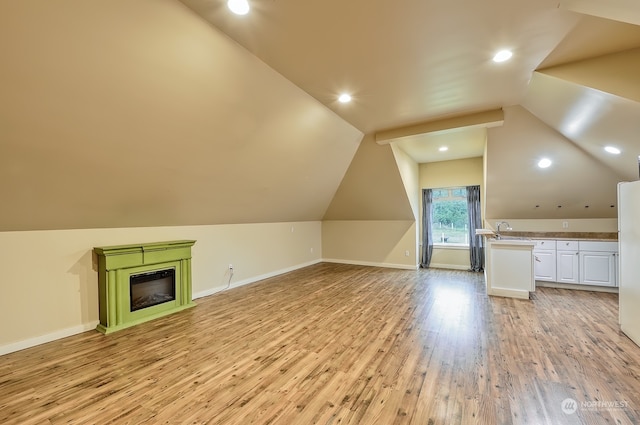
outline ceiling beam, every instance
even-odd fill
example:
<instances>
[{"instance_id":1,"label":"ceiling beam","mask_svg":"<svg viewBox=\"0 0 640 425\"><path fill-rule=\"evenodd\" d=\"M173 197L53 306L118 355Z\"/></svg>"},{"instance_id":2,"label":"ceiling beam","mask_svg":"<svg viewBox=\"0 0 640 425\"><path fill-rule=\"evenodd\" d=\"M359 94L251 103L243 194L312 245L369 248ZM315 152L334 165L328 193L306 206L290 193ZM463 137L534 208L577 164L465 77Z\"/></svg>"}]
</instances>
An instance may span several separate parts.
<instances>
[{"instance_id":1,"label":"ceiling beam","mask_svg":"<svg viewBox=\"0 0 640 425\"><path fill-rule=\"evenodd\" d=\"M569 10L580 13L628 23L640 25L640 5L637 0L608 0L604 1L600 0L560 0L559 8Z\"/></svg>"},{"instance_id":2,"label":"ceiling beam","mask_svg":"<svg viewBox=\"0 0 640 425\"><path fill-rule=\"evenodd\" d=\"M487 127L492 127L501 126L504 121L504 114L502 108L465 115L458 116L401 127L380 131L375 134L375 139L378 144L387 144L396 139L404 137L455 129L474 127L480 126Z\"/></svg>"}]
</instances>

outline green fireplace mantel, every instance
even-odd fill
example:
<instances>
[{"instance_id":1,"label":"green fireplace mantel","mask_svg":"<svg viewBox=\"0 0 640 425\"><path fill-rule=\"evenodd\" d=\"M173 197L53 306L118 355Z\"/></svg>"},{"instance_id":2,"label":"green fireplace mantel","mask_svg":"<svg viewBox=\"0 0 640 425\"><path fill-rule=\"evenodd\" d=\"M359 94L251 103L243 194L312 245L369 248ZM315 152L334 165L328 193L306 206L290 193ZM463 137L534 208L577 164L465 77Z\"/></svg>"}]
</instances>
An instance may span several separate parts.
<instances>
[{"instance_id":1,"label":"green fireplace mantel","mask_svg":"<svg viewBox=\"0 0 640 425\"><path fill-rule=\"evenodd\" d=\"M99 308L100 322L96 329L101 332L106 334L195 306L192 300L191 269L191 247L195 244L196 240L178 240L172 241L114 246L98 247L93 248L98 260ZM131 311L130 276L165 269L175 269L175 300L156 305L136 311Z\"/></svg>"}]
</instances>

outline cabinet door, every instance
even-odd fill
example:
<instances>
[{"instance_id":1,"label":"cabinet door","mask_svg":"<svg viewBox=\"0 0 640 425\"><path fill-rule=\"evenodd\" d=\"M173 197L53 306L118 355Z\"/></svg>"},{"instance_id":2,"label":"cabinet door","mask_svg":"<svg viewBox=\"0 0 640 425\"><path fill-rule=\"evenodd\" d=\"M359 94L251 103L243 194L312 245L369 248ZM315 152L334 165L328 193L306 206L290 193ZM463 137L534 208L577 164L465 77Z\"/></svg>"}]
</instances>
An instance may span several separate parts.
<instances>
[{"instance_id":1,"label":"cabinet door","mask_svg":"<svg viewBox=\"0 0 640 425\"><path fill-rule=\"evenodd\" d=\"M556 254L555 250L534 250L533 254L534 256L534 276L535 280L546 281L556 281Z\"/></svg>"},{"instance_id":2,"label":"cabinet door","mask_svg":"<svg viewBox=\"0 0 640 425\"><path fill-rule=\"evenodd\" d=\"M592 285L607 286L615 286L615 253L611 252L598 252L580 251L580 283Z\"/></svg>"},{"instance_id":3,"label":"cabinet door","mask_svg":"<svg viewBox=\"0 0 640 425\"><path fill-rule=\"evenodd\" d=\"M557 282L568 283L579 283L579 255L578 251L557 251L556 264Z\"/></svg>"}]
</instances>

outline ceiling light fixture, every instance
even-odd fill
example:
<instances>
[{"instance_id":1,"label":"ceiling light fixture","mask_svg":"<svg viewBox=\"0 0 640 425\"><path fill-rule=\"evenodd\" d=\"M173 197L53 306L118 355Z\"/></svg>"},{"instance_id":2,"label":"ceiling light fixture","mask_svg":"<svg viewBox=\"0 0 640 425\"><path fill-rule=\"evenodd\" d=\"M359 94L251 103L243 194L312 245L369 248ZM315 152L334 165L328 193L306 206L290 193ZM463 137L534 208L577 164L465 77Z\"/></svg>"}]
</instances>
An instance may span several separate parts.
<instances>
[{"instance_id":1,"label":"ceiling light fixture","mask_svg":"<svg viewBox=\"0 0 640 425\"><path fill-rule=\"evenodd\" d=\"M550 159L546 158L542 158L537 164L539 168L547 168L551 166L552 162Z\"/></svg>"},{"instance_id":2,"label":"ceiling light fixture","mask_svg":"<svg viewBox=\"0 0 640 425\"><path fill-rule=\"evenodd\" d=\"M608 153L617 155L621 153L621 151L620 149L613 146L607 146L603 149Z\"/></svg>"},{"instance_id":3,"label":"ceiling light fixture","mask_svg":"<svg viewBox=\"0 0 640 425\"><path fill-rule=\"evenodd\" d=\"M238 15L246 15L250 10L250 6L248 2L248 0L228 0L227 5L230 10L234 13Z\"/></svg>"},{"instance_id":4,"label":"ceiling light fixture","mask_svg":"<svg viewBox=\"0 0 640 425\"><path fill-rule=\"evenodd\" d=\"M339 96L338 101L341 103L347 103L351 101L352 99L352 97L348 94L344 93Z\"/></svg>"},{"instance_id":5,"label":"ceiling light fixture","mask_svg":"<svg viewBox=\"0 0 640 425\"><path fill-rule=\"evenodd\" d=\"M447 146L443 146L439 148L440 153L441 152L444 152L448 150L448 147Z\"/></svg>"},{"instance_id":6,"label":"ceiling light fixture","mask_svg":"<svg viewBox=\"0 0 640 425\"><path fill-rule=\"evenodd\" d=\"M493 61L497 63L504 62L508 60L512 57L512 52L509 50L501 50L494 55L493 60Z\"/></svg>"}]
</instances>

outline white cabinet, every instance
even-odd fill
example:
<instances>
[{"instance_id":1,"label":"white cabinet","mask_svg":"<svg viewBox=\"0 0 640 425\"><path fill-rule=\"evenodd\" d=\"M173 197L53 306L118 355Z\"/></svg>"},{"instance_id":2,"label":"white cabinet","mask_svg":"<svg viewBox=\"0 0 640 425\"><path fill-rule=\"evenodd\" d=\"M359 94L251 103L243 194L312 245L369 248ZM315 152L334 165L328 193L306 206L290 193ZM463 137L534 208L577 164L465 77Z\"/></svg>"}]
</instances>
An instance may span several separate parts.
<instances>
[{"instance_id":1,"label":"white cabinet","mask_svg":"<svg viewBox=\"0 0 640 425\"><path fill-rule=\"evenodd\" d=\"M590 285L607 286L616 286L615 269L615 253L607 252L598 252L580 251L580 269L581 283Z\"/></svg>"},{"instance_id":2,"label":"white cabinet","mask_svg":"<svg viewBox=\"0 0 640 425\"><path fill-rule=\"evenodd\" d=\"M617 286L617 281L616 277L617 271L617 242L580 241L579 245L580 259L580 283L589 285L608 286Z\"/></svg>"},{"instance_id":3,"label":"white cabinet","mask_svg":"<svg viewBox=\"0 0 640 425\"><path fill-rule=\"evenodd\" d=\"M534 276L535 280L544 281L549 281L553 282L556 281L556 241L550 240L534 240L535 244L533 252L534 258Z\"/></svg>"},{"instance_id":4,"label":"white cabinet","mask_svg":"<svg viewBox=\"0 0 640 425\"><path fill-rule=\"evenodd\" d=\"M591 241L537 240L534 252L535 280L573 284L593 285L613 287L618 286L617 280L617 259L618 243L613 241Z\"/></svg>"},{"instance_id":5,"label":"white cabinet","mask_svg":"<svg viewBox=\"0 0 640 425\"><path fill-rule=\"evenodd\" d=\"M532 250L534 245L532 241L522 240L501 240L489 239L487 243L486 256L487 261L485 266L487 290L488 295L529 299L530 293L535 290L534 270Z\"/></svg>"},{"instance_id":6,"label":"white cabinet","mask_svg":"<svg viewBox=\"0 0 640 425\"><path fill-rule=\"evenodd\" d=\"M579 249L579 245L578 241L557 241L556 246L556 282L576 284L580 282L579 266L580 262Z\"/></svg>"},{"instance_id":7,"label":"white cabinet","mask_svg":"<svg viewBox=\"0 0 640 425\"><path fill-rule=\"evenodd\" d=\"M544 250L540 251L534 251L535 271L535 279L543 281L556 281L556 252L549 250Z\"/></svg>"}]
</instances>

